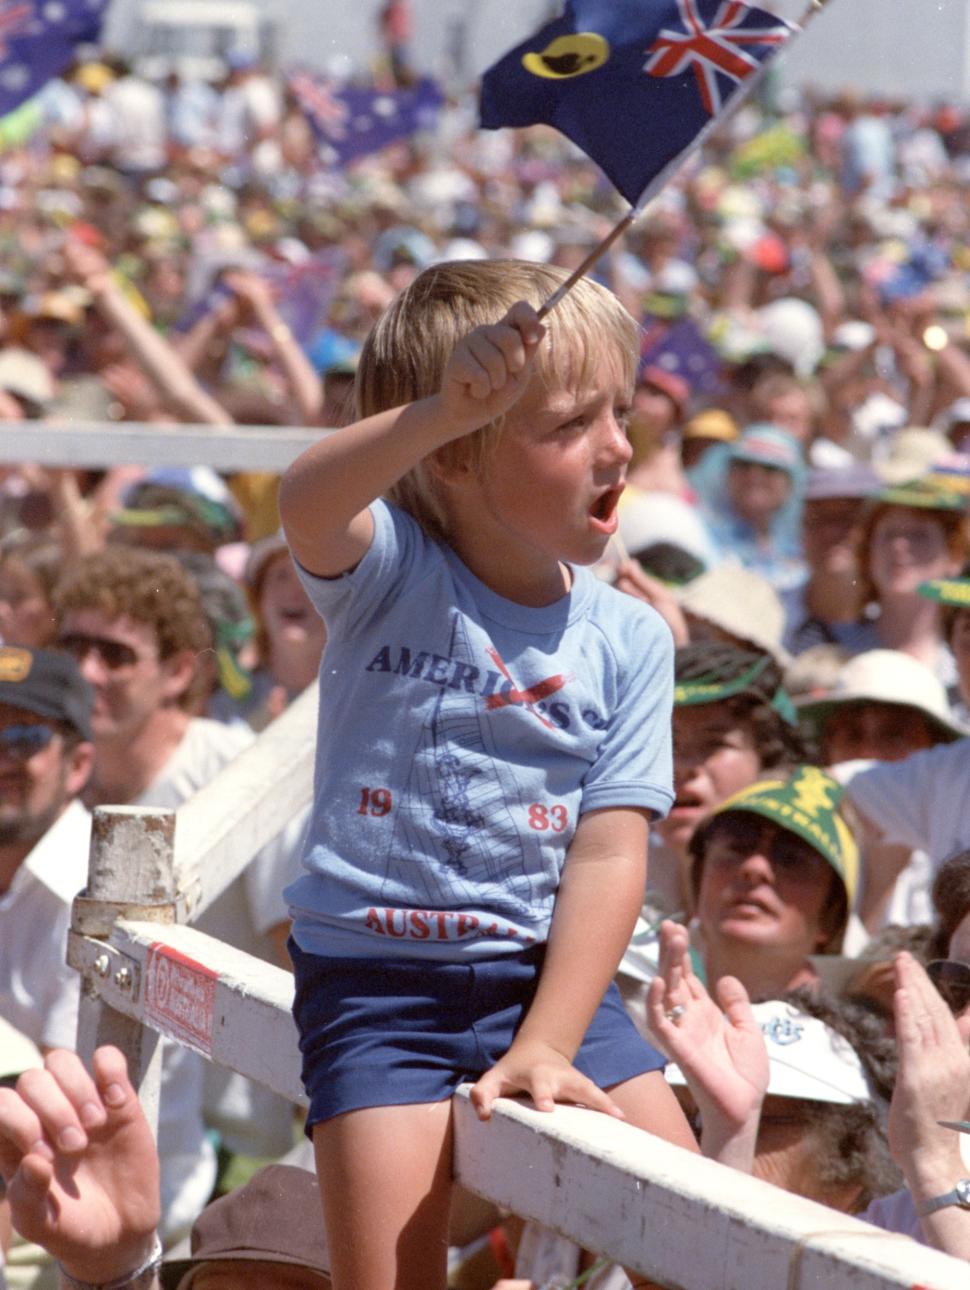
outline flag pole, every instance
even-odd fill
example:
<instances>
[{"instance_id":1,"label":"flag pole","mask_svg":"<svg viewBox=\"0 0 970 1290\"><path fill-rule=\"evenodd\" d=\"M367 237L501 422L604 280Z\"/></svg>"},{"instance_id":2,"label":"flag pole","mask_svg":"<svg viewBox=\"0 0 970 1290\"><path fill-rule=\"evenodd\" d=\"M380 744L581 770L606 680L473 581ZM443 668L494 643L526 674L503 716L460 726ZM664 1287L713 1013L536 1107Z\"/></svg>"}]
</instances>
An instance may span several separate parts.
<instances>
[{"instance_id":1,"label":"flag pole","mask_svg":"<svg viewBox=\"0 0 970 1290\"><path fill-rule=\"evenodd\" d=\"M633 223L639 212L637 207L633 207L613 228L607 235L585 258L582 262L544 303L538 311L539 320L543 319L551 311Z\"/></svg>"}]
</instances>

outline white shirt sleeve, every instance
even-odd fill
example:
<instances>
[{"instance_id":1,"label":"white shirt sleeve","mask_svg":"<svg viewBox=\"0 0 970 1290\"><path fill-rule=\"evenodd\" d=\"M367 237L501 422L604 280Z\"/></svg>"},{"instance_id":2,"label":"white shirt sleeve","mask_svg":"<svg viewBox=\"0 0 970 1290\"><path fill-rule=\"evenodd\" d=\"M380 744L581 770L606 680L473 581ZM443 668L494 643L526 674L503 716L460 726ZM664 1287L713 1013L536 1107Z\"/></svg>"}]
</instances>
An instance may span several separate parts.
<instances>
[{"instance_id":1,"label":"white shirt sleeve","mask_svg":"<svg viewBox=\"0 0 970 1290\"><path fill-rule=\"evenodd\" d=\"M883 842L904 845L925 851L938 863L961 847L970 844L970 820L965 805L970 792L970 740L963 739L920 752L896 763L849 763L836 768L840 781L846 784L849 798L880 834Z\"/></svg>"}]
</instances>

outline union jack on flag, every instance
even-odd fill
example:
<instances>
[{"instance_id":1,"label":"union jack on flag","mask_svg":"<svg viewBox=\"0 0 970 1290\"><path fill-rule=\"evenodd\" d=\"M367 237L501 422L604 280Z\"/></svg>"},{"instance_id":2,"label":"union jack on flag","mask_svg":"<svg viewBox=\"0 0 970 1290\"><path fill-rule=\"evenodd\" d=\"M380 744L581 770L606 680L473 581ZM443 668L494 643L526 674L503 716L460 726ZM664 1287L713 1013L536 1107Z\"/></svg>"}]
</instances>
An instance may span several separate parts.
<instances>
[{"instance_id":1,"label":"union jack on flag","mask_svg":"<svg viewBox=\"0 0 970 1290\"><path fill-rule=\"evenodd\" d=\"M351 116L350 108L334 91L329 84L306 73L297 73L290 78L290 88L304 112L312 121L316 129L334 142L345 140Z\"/></svg>"},{"instance_id":2,"label":"union jack on flag","mask_svg":"<svg viewBox=\"0 0 970 1290\"><path fill-rule=\"evenodd\" d=\"M762 69L800 28L741 0L566 0L563 14L500 59L482 77L481 122L487 128L548 123L569 137L601 168L631 205L638 206L651 196L716 123L752 87Z\"/></svg>"},{"instance_id":3,"label":"union jack on flag","mask_svg":"<svg viewBox=\"0 0 970 1290\"><path fill-rule=\"evenodd\" d=\"M65 70L72 63L78 44L98 42L103 15L109 0L0 0L0 115L5 115L38 92L46 83Z\"/></svg>"},{"instance_id":4,"label":"union jack on flag","mask_svg":"<svg viewBox=\"0 0 970 1290\"><path fill-rule=\"evenodd\" d=\"M377 151L393 141L408 137L435 124L444 100L441 90L431 78L419 80L413 87L386 92L355 85L338 85L325 82L308 73L297 73L290 78L290 87L318 141L322 157L333 165L343 166L360 156Z\"/></svg>"},{"instance_id":5,"label":"union jack on flag","mask_svg":"<svg viewBox=\"0 0 970 1290\"><path fill-rule=\"evenodd\" d=\"M760 61L744 47L758 45L781 46L792 32L788 26L778 23L768 26L743 26L750 13L750 7L735 0L724 0L709 27L704 23L695 0L677 0L684 31L663 29L650 47L645 70L655 77L677 76L689 67L693 71L704 107L711 117L723 110L718 76L726 77L737 85L760 68Z\"/></svg>"}]
</instances>

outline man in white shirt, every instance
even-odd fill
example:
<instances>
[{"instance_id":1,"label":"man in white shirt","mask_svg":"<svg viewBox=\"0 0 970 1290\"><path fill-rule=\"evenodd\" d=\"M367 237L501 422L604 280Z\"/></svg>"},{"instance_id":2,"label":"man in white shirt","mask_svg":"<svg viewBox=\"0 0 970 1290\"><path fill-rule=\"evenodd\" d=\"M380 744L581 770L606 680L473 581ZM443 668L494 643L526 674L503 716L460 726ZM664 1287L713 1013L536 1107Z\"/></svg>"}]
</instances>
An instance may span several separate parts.
<instances>
[{"instance_id":1,"label":"man in white shirt","mask_svg":"<svg viewBox=\"0 0 970 1290\"><path fill-rule=\"evenodd\" d=\"M199 662L212 645L197 585L175 556L118 544L79 560L58 586L59 646L74 656L94 695L92 725L95 753L93 774L84 795L87 805L139 805L175 809L207 784L254 739L252 732L240 725L228 726L196 715L204 707L208 674ZM290 966L284 950L289 921L282 889L298 875L304 820L298 817L282 835L264 848L242 874L194 925L201 930L279 966ZM292 1109L283 1100L223 1069L205 1066L206 1116L230 1151L268 1157L280 1155L292 1145Z\"/></svg>"}]
</instances>

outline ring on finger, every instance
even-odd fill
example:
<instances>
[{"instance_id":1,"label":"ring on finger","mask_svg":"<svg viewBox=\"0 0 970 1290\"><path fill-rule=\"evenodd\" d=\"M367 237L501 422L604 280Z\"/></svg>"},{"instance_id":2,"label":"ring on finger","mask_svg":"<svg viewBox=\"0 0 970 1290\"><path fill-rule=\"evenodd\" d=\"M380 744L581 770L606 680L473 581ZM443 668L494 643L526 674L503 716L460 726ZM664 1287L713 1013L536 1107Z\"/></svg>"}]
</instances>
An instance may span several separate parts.
<instances>
[{"instance_id":1,"label":"ring on finger","mask_svg":"<svg viewBox=\"0 0 970 1290\"><path fill-rule=\"evenodd\" d=\"M665 1013L666 1019L674 1024L678 1024L680 1020L686 1012L686 1007L681 1004L676 1004Z\"/></svg>"}]
</instances>

